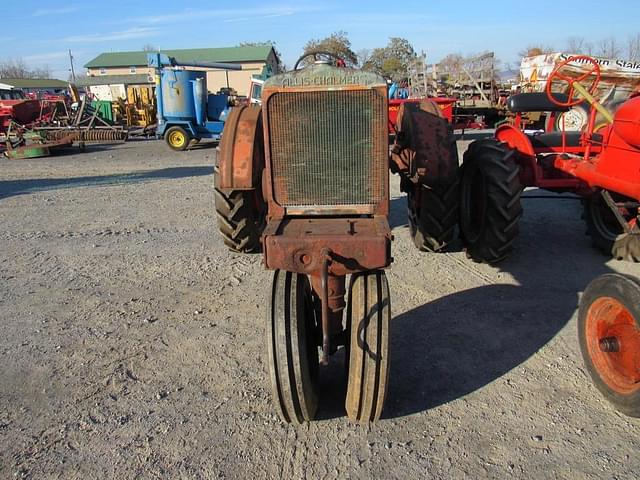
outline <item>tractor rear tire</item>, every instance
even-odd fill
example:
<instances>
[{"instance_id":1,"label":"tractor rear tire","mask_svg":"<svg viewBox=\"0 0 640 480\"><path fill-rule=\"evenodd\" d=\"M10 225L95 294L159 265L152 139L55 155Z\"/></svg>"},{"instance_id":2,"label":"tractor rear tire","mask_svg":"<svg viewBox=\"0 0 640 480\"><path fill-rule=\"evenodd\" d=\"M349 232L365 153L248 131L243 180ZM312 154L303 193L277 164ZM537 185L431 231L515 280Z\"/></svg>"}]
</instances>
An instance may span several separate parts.
<instances>
[{"instance_id":1,"label":"tractor rear tire","mask_svg":"<svg viewBox=\"0 0 640 480\"><path fill-rule=\"evenodd\" d=\"M455 181L445 187L430 187L418 184L413 186L413 190L407 191L407 198L408 216L411 236L416 247L422 251L438 252L453 240L456 226L458 222L459 204L459 182L456 175Z\"/></svg>"},{"instance_id":2,"label":"tractor rear tire","mask_svg":"<svg viewBox=\"0 0 640 480\"><path fill-rule=\"evenodd\" d=\"M632 417L640 417L640 372L636 369L640 362L640 280L620 274L605 274L592 281L585 290L580 301L578 320L578 334L580 347L586 368L596 387L617 410Z\"/></svg>"},{"instance_id":3,"label":"tractor rear tire","mask_svg":"<svg viewBox=\"0 0 640 480\"><path fill-rule=\"evenodd\" d=\"M164 138L167 144L172 150L177 151L183 151L187 149L189 145L191 140L191 136L186 130L181 127L177 126L173 126L168 129L164 134Z\"/></svg>"},{"instance_id":4,"label":"tractor rear tire","mask_svg":"<svg viewBox=\"0 0 640 480\"><path fill-rule=\"evenodd\" d=\"M385 401L388 383L389 359L390 294L386 277L384 271L368 271L352 276L349 292L347 318L349 335L348 360L348 381L345 407L349 420L360 423L374 422L380 418Z\"/></svg>"},{"instance_id":5,"label":"tractor rear tire","mask_svg":"<svg viewBox=\"0 0 640 480\"><path fill-rule=\"evenodd\" d=\"M267 314L267 345L269 374L271 381L273 402L282 420L288 423L299 424L313 420L318 407L319 373L319 364L318 347L316 339L316 321L311 290L307 276L277 269L274 274Z\"/></svg>"},{"instance_id":6,"label":"tractor rear tire","mask_svg":"<svg viewBox=\"0 0 640 480\"><path fill-rule=\"evenodd\" d=\"M494 264L503 260L511 253L515 241L519 233L519 221L522 215L521 197L522 187L519 178L519 168L514 159L515 152L495 139L484 139L473 142L465 153L461 176L460 227L461 235L467 256L477 262L484 262Z\"/></svg>"},{"instance_id":7,"label":"tractor rear tire","mask_svg":"<svg viewBox=\"0 0 640 480\"><path fill-rule=\"evenodd\" d=\"M231 251L243 253L258 253L262 251L261 236L265 226L266 218L266 207L260 190L225 190L218 188L218 173L216 169L214 194L218 228L225 244Z\"/></svg>"}]
</instances>

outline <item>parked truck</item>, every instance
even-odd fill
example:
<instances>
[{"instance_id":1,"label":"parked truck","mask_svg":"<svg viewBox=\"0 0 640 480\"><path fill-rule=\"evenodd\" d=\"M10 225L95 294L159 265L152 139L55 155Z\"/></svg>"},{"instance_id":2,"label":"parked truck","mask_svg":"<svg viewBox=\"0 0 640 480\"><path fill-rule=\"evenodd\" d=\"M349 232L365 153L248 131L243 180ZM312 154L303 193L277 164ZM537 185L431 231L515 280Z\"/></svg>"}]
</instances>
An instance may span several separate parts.
<instances>
[{"instance_id":1,"label":"parked truck","mask_svg":"<svg viewBox=\"0 0 640 480\"><path fill-rule=\"evenodd\" d=\"M229 108L227 94L209 94L207 90L206 71L188 70L187 67L213 68L229 70L242 70L240 65L210 62L180 62L174 58L158 53L148 54L148 65L156 69L157 137L164 139L170 148L177 151L185 150L193 141L197 142L206 137L219 142Z\"/></svg>"}]
</instances>

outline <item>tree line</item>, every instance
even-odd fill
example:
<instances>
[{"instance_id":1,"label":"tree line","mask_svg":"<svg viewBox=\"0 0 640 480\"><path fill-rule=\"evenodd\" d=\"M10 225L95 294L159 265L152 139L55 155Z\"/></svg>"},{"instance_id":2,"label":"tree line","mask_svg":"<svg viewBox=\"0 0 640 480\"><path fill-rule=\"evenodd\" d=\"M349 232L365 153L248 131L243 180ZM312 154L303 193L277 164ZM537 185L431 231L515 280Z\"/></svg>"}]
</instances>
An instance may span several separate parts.
<instances>
[{"instance_id":1,"label":"tree line","mask_svg":"<svg viewBox=\"0 0 640 480\"><path fill-rule=\"evenodd\" d=\"M362 49L355 53L346 31L337 31L325 38L309 40L304 46L303 55L319 51L327 52L343 60L348 67L356 67L377 73L389 78L396 79L406 77L409 66L417 56L416 52L408 40L398 37L391 37L386 46L372 49ZM275 42L269 40L262 42L244 42L237 46L261 46L268 45L274 47L281 71L288 70L282 61Z\"/></svg>"},{"instance_id":2,"label":"tree line","mask_svg":"<svg viewBox=\"0 0 640 480\"><path fill-rule=\"evenodd\" d=\"M561 50L570 53L609 58L619 58L631 61L640 61L640 32L627 38L626 42L622 42L614 37L607 37L594 42L580 36L573 36L568 38L565 45ZM519 56L533 56L560 51L552 45L537 44L533 44L526 47L519 52Z\"/></svg>"},{"instance_id":3,"label":"tree line","mask_svg":"<svg viewBox=\"0 0 640 480\"><path fill-rule=\"evenodd\" d=\"M357 67L367 71L371 71L396 81L408 76L410 65L418 58L418 54L407 39L399 37L390 37L385 47L354 51L352 44L346 31L337 31L324 38L312 39L305 44L303 52L326 51L344 60L345 64L350 67ZM640 32L629 37L625 43L613 37L608 37L595 42L579 36L568 37L564 48L558 49L553 45L530 44L517 53L522 57L562 51L569 53L600 56L610 58L621 58L632 61L640 61ZM48 65L33 68L28 66L22 59L11 59L0 62L0 78L51 78L51 70ZM269 45L275 47L278 69L283 72L288 67L283 63L275 42L268 40L263 42L245 42L238 46ZM463 57L459 54L451 54L442 59L445 64L457 61ZM155 47L146 45L142 48L146 51L154 51Z\"/></svg>"},{"instance_id":4,"label":"tree line","mask_svg":"<svg viewBox=\"0 0 640 480\"><path fill-rule=\"evenodd\" d=\"M0 62L0 79L5 78L17 78L40 79L46 79L51 77L51 70L48 65L41 67L31 68L21 59L11 59Z\"/></svg>"}]
</instances>

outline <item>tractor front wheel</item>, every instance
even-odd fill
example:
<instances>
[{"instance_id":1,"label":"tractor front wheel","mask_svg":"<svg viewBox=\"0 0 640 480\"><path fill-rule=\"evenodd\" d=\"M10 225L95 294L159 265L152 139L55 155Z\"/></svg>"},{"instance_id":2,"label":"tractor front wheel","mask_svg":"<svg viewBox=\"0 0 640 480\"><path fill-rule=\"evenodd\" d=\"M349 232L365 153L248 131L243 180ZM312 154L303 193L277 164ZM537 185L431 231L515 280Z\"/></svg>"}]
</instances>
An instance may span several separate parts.
<instances>
[{"instance_id":1,"label":"tractor front wheel","mask_svg":"<svg viewBox=\"0 0 640 480\"><path fill-rule=\"evenodd\" d=\"M348 358L348 382L345 406L349 419L355 422L364 423L376 421L380 418L384 404L388 384L389 354L390 295L386 277L384 271L369 271L352 276L349 292L347 318L349 335Z\"/></svg>"},{"instance_id":2,"label":"tractor front wheel","mask_svg":"<svg viewBox=\"0 0 640 480\"><path fill-rule=\"evenodd\" d=\"M183 151L187 149L191 140L191 136L186 130L181 127L177 126L173 126L168 129L165 133L164 138L168 146L172 149L176 151Z\"/></svg>"},{"instance_id":3,"label":"tractor front wheel","mask_svg":"<svg viewBox=\"0 0 640 480\"><path fill-rule=\"evenodd\" d=\"M640 283L637 279L619 274L605 274L595 279L589 284L581 298L579 309L578 324L579 343L586 368L597 388L616 409L629 416L640 417L640 336Z\"/></svg>"},{"instance_id":4,"label":"tractor front wheel","mask_svg":"<svg viewBox=\"0 0 640 480\"><path fill-rule=\"evenodd\" d=\"M460 229L467 256L477 262L496 263L506 258L512 250L519 231L519 221L522 215L521 198L522 189L519 178L519 168L513 159L515 152L493 138L473 142L465 153L462 169L460 211Z\"/></svg>"},{"instance_id":5,"label":"tractor front wheel","mask_svg":"<svg viewBox=\"0 0 640 480\"><path fill-rule=\"evenodd\" d=\"M267 313L267 338L268 364L272 390L272 398L278 413L285 422L298 424L313 420L318 406L318 388L319 366L318 345L316 339L316 321L311 290L307 276L285 271L275 270Z\"/></svg>"}]
</instances>

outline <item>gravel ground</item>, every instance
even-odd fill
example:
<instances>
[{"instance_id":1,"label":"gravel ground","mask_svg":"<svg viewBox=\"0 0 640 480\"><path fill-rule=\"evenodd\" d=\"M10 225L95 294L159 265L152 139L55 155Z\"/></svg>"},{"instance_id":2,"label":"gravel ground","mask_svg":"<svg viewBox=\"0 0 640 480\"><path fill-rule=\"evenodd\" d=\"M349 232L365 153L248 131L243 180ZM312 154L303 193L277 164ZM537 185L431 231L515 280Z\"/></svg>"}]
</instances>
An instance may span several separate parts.
<instances>
[{"instance_id":1,"label":"gravel ground","mask_svg":"<svg viewBox=\"0 0 640 480\"><path fill-rule=\"evenodd\" d=\"M470 263L457 245L444 255L417 252L409 238L403 195L399 193L397 176L392 178L393 267L388 272L392 302L390 391L383 420L373 425L350 425L343 412L344 387L340 354L324 372L322 405L318 421L298 427L282 424L273 410L265 372L263 340L265 299L271 274L263 269L260 257L228 253L215 231L212 184L215 150L205 145L189 152L173 154L161 142L147 141L28 161L0 161L0 478L54 479L233 478L637 478L640 467L640 422L617 414L598 394L583 369L576 337L576 308L580 293L592 278L609 270L640 274L638 266L608 260L591 249L576 201L527 200L516 254L498 268Z\"/></svg>"}]
</instances>

